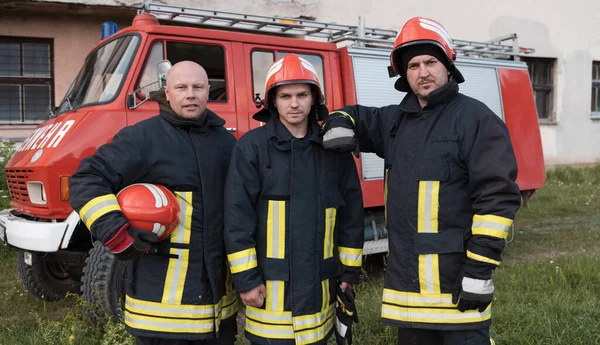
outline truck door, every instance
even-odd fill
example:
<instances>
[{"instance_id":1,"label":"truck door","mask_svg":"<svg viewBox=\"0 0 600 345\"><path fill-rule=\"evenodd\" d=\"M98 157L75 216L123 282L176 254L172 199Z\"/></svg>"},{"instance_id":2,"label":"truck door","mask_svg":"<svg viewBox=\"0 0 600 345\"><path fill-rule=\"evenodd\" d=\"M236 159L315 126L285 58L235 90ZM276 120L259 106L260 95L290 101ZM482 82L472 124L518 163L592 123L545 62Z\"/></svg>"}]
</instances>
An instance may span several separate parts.
<instances>
[{"instance_id":1,"label":"truck door","mask_svg":"<svg viewBox=\"0 0 600 345\"><path fill-rule=\"evenodd\" d=\"M135 104L138 104L144 100L149 92L158 90L156 66L159 61L167 58L173 65L178 62L186 60L194 61L203 66L207 73L210 86L209 99L207 107L225 120L226 126L231 132L235 132L237 125L234 88L232 68L231 43L227 42L195 39L174 39L170 37L157 37L149 45L144 59L144 63L140 65L136 74L137 79L131 88L130 92L142 88L139 92L129 98L135 97ZM132 109L132 103L130 98L128 106L127 124L130 125L147 118L158 114L158 102L148 101Z\"/></svg>"},{"instance_id":2,"label":"truck door","mask_svg":"<svg viewBox=\"0 0 600 345\"><path fill-rule=\"evenodd\" d=\"M246 70L246 85L249 85L244 96L248 98L246 113L248 121L248 129L256 128L264 124L252 119L253 115L263 107L256 107L254 100L257 93L262 101L264 95L267 70L274 61L290 53L294 53L305 58L314 65L322 85L326 104L328 103L328 99L332 99L330 70L327 66L327 53L322 53L314 51L298 50L294 50L280 47L264 46L252 44L244 44L244 57L248 67ZM240 119L237 121L244 121Z\"/></svg>"}]
</instances>

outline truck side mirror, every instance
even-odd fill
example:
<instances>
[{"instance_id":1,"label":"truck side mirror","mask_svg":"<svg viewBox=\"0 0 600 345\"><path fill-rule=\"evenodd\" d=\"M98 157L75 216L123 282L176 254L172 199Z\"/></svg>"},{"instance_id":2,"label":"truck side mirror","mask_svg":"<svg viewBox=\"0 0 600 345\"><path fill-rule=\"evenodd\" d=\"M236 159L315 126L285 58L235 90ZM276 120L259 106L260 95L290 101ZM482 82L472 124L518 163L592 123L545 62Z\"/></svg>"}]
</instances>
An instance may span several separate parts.
<instances>
[{"instance_id":1,"label":"truck side mirror","mask_svg":"<svg viewBox=\"0 0 600 345\"><path fill-rule=\"evenodd\" d=\"M158 78L159 88L160 89L161 89L166 85L167 73L170 69L172 65L169 60L163 60L159 62L158 61L156 69Z\"/></svg>"}]
</instances>

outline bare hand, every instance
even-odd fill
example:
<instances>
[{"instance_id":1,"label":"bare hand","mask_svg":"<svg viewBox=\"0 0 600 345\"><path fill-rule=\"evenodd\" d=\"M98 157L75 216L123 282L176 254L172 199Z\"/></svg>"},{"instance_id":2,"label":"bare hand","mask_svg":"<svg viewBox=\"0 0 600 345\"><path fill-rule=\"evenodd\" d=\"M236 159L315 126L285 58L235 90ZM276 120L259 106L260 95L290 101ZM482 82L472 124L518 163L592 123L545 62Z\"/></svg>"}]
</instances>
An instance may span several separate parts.
<instances>
[{"instance_id":1,"label":"bare hand","mask_svg":"<svg viewBox=\"0 0 600 345\"><path fill-rule=\"evenodd\" d=\"M353 289L353 285L349 283L345 282L341 282L340 286L343 293L344 292L345 292L347 288Z\"/></svg>"},{"instance_id":2,"label":"bare hand","mask_svg":"<svg viewBox=\"0 0 600 345\"><path fill-rule=\"evenodd\" d=\"M266 289L264 284L260 284L262 285L258 286L251 290L246 292L240 293L240 297L245 305L249 305L255 307L261 307L263 304L266 297Z\"/></svg>"}]
</instances>

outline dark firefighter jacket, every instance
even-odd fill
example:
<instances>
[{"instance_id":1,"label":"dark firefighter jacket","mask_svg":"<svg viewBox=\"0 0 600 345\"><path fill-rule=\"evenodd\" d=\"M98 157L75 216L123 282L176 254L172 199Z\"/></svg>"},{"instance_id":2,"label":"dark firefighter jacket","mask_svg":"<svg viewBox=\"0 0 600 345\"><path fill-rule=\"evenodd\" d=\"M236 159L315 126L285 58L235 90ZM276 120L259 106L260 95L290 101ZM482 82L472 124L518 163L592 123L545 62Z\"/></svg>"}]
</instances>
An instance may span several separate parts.
<instances>
[{"instance_id":1,"label":"dark firefighter jacket","mask_svg":"<svg viewBox=\"0 0 600 345\"><path fill-rule=\"evenodd\" d=\"M257 308L250 306L246 308L246 335L251 341L262 344L302 344L325 344L333 329L335 318L335 291L339 281L359 283L362 260L364 210L356 166L351 154L340 154L323 149L316 120L310 122L307 137L300 139L294 138L277 117L272 117L266 124L245 134L237 143L233 153L226 188L225 235L226 247L235 287L238 292L245 292L265 283L267 296L263 307Z\"/></svg>"},{"instance_id":2,"label":"dark firefighter jacket","mask_svg":"<svg viewBox=\"0 0 600 345\"><path fill-rule=\"evenodd\" d=\"M111 142L99 148L95 154L83 160L70 181L71 204L91 231L94 238L104 243L127 221L120 211L115 194L125 187L135 183L155 183L164 185L176 195L181 208L179 225L170 238L159 244L159 255L144 255L134 261L128 261L127 274L129 279L124 316L128 331L134 335L167 338L198 339L213 337L222 319L234 316L237 298L229 277L223 242L223 191L231 153L236 140L223 126L225 121L209 110L201 122L179 119L166 104L161 104L161 111L159 115L122 129Z\"/></svg>"},{"instance_id":3,"label":"dark firefighter jacket","mask_svg":"<svg viewBox=\"0 0 600 345\"><path fill-rule=\"evenodd\" d=\"M521 201L519 188L516 184L517 164L506 126L489 108L479 101L458 93L458 83L451 81L429 95L427 106L422 110L414 93L409 93L400 104L377 108L350 106L339 110L354 117L361 151L374 152L384 159L387 228L389 232L389 255L383 296L382 323L403 327L448 330L472 329L484 327L491 323L491 307L481 313L476 310L459 311L452 302L451 294L462 274L476 279L489 280L495 267L500 264L506 238Z\"/></svg>"}]
</instances>

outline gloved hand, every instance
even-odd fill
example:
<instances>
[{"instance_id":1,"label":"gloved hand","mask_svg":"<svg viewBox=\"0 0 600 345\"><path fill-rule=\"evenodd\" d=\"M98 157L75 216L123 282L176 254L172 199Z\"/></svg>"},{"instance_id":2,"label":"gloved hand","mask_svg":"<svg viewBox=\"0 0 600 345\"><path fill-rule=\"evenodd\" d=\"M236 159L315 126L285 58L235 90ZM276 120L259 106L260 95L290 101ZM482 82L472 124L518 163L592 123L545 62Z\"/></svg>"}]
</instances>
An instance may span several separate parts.
<instances>
[{"instance_id":1,"label":"gloved hand","mask_svg":"<svg viewBox=\"0 0 600 345\"><path fill-rule=\"evenodd\" d=\"M457 308L462 312L476 309L480 312L483 312L493 300L494 287L492 279L486 280L477 279L464 276L461 273L461 279L459 279L452 294L452 300L453 304L457 304Z\"/></svg>"},{"instance_id":2,"label":"gloved hand","mask_svg":"<svg viewBox=\"0 0 600 345\"><path fill-rule=\"evenodd\" d=\"M152 232L130 227L129 224L124 224L105 244L105 246L110 249L113 254L121 261L131 260L136 258L143 254L157 249L152 247L152 244L158 241L158 235Z\"/></svg>"},{"instance_id":3,"label":"gloved hand","mask_svg":"<svg viewBox=\"0 0 600 345\"><path fill-rule=\"evenodd\" d=\"M348 116L337 114L334 112L324 120L321 126L321 132L323 139L323 147L326 149L342 153L353 152L358 157L359 152L357 140L354 131L355 127L352 121Z\"/></svg>"},{"instance_id":4,"label":"gloved hand","mask_svg":"<svg viewBox=\"0 0 600 345\"><path fill-rule=\"evenodd\" d=\"M336 292L337 303L336 316L336 328L335 332L337 345L345 345L346 341L351 345L352 343L352 324L359 322L358 316L355 304L355 291L351 288L346 288L344 292L338 284Z\"/></svg>"}]
</instances>

